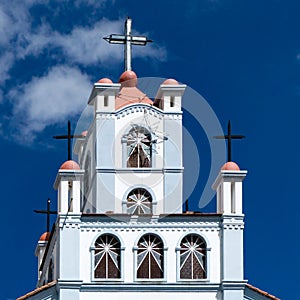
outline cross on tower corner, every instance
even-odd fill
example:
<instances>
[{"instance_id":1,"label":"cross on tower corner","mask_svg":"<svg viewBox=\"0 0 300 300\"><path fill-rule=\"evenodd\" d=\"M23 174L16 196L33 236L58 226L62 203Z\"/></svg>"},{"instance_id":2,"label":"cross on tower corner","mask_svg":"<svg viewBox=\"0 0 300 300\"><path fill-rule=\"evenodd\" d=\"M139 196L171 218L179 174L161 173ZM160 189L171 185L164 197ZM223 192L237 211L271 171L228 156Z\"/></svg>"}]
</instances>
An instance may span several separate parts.
<instances>
[{"instance_id":1,"label":"cross on tower corner","mask_svg":"<svg viewBox=\"0 0 300 300\"><path fill-rule=\"evenodd\" d=\"M47 232L50 232L50 215L53 214L57 214L57 213L56 209L55 211L51 210L50 205L51 205L51 201L48 197L47 202L47 209L45 210L34 210L35 213L44 214L48 215L47 216L47 224L46 228Z\"/></svg>"},{"instance_id":2,"label":"cross on tower corner","mask_svg":"<svg viewBox=\"0 0 300 300\"><path fill-rule=\"evenodd\" d=\"M231 132L231 123L229 119L228 124L227 131L227 135L221 136L216 136L213 138L220 139L226 139L228 141L227 146L227 162L233 161L232 160L232 140L235 139L242 139L246 137L243 135L233 135Z\"/></svg>"},{"instance_id":3,"label":"cross on tower corner","mask_svg":"<svg viewBox=\"0 0 300 300\"><path fill-rule=\"evenodd\" d=\"M71 123L72 122L68 121L68 131L67 135L57 135L52 137L55 139L67 139L68 141L68 160L71 160L72 158L71 144L71 140L75 138L81 138L84 136L80 135L71 134Z\"/></svg>"},{"instance_id":4,"label":"cross on tower corner","mask_svg":"<svg viewBox=\"0 0 300 300\"><path fill-rule=\"evenodd\" d=\"M135 36L131 34L131 31L132 19L128 17L127 18L125 22L124 34L110 34L109 36L102 38L105 40L109 43L112 44L124 44L124 55L125 71L131 71L132 69L131 63L132 57L132 45L136 45L143 46L148 45L146 44L153 41L149 39L145 36Z\"/></svg>"}]
</instances>

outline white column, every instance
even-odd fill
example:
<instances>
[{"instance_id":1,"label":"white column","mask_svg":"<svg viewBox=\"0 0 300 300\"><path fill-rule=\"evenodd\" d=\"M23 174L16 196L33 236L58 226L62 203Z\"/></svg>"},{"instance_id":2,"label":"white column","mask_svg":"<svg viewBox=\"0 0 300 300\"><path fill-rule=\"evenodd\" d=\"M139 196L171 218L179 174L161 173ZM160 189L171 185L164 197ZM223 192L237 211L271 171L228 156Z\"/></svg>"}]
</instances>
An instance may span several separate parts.
<instances>
[{"instance_id":1,"label":"white column","mask_svg":"<svg viewBox=\"0 0 300 300\"><path fill-rule=\"evenodd\" d=\"M73 181L72 188L73 209L73 213L80 213L80 199L81 195L80 190L80 180L75 180L77 181Z\"/></svg>"},{"instance_id":2,"label":"white column","mask_svg":"<svg viewBox=\"0 0 300 300\"><path fill-rule=\"evenodd\" d=\"M69 192L68 181L64 180L61 180L58 189L58 196L59 202L58 209L58 213L60 213L64 214L68 212L68 202Z\"/></svg>"}]
</instances>

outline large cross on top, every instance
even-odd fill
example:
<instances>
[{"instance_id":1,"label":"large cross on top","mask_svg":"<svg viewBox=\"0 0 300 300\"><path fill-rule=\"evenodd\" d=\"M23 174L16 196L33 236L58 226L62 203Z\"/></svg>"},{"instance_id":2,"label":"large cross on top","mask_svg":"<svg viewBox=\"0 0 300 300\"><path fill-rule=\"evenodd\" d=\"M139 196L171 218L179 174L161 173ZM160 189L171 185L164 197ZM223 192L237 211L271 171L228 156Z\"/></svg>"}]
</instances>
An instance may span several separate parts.
<instances>
[{"instance_id":1,"label":"large cross on top","mask_svg":"<svg viewBox=\"0 0 300 300\"><path fill-rule=\"evenodd\" d=\"M227 147L227 160L228 162L232 161L232 140L235 139L242 139L246 137L243 135L232 135L231 130L231 124L229 119L228 124L228 128L227 135L221 136L216 136L213 138L220 139L226 139L228 140Z\"/></svg>"},{"instance_id":2,"label":"large cross on top","mask_svg":"<svg viewBox=\"0 0 300 300\"><path fill-rule=\"evenodd\" d=\"M111 44L124 44L124 53L125 67L125 71L130 70L132 70L131 66L132 52L132 45L138 45L143 46L147 45L148 42L152 42L153 41L144 36L133 36L131 33L132 18L127 17L125 24L124 34L111 34L103 39L105 40Z\"/></svg>"}]
</instances>

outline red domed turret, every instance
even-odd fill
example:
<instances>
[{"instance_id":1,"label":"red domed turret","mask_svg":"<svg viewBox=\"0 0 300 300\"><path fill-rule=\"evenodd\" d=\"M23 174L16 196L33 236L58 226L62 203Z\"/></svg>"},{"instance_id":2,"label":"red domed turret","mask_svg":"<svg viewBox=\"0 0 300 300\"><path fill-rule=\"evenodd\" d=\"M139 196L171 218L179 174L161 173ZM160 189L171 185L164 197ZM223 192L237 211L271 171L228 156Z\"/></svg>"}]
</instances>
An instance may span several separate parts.
<instances>
[{"instance_id":1,"label":"red domed turret","mask_svg":"<svg viewBox=\"0 0 300 300\"><path fill-rule=\"evenodd\" d=\"M40 236L39 241L48 241L50 237L50 232L46 232L44 233Z\"/></svg>"},{"instance_id":2,"label":"red domed turret","mask_svg":"<svg viewBox=\"0 0 300 300\"><path fill-rule=\"evenodd\" d=\"M113 83L111 79L107 78L103 78L99 80L98 83L109 83L109 84Z\"/></svg>"},{"instance_id":3,"label":"red domed turret","mask_svg":"<svg viewBox=\"0 0 300 300\"><path fill-rule=\"evenodd\" d=\"M240 169L238 165L234 162L227 162L222 166L221 170L237 171L241 170Z\"/></svg>"},{"instance_id":4,"label":"red domed turret","mask_svg":"<svg viewBox=\"0 0 300 300\"><path fill-rule=\"evenodd\" d=\"M120 77L119 80L119 84L120 82L122 86L129 87L136 87L137 85L137 76L135 72L127 70L128 71L123 72Z\"/></svg>"},{"instance_id":5,"label":"red domed turret","mask_svg":"<svg viewBox=\"0 0 300 300\"><path fill-rule=\"evenodd\" d=\"M82 132L81 135L82 137L86 137L88 133L88 131L86 130Z\"/></svg>"},{"instance_id":6,"label":"red domed turret","mask_svg":"<svg viewBox=\"0 0 300 300\"><path fill-rule=\"evenodd\" d=\"M170 79L172 78L166 80L161 84L166 85L179 85L178 81L174 79Z\"/></svg>"},{"instance_id":7,"label":"red domed turret","mask_svg":"<svg viewBox=\"0 0 300 300\"><path fill-rule=\"evenodd\" d=\"M80 170L80 166L74 161L73 160L69 160L65 162L61 165L60 169L69 170Z\"/></svg>"},{"instance_id":8,"label":"red domed turret","mask_svg":"<svg viewBox=\"0 0 300 300\"><path fill-rule=\"evenodd\" d=\"M136 87L137 85L137 76L135 72L129 70L122 73L119 80L119 83L121 83L121 87L120 91L115 100L115 109L117 110L125 106L133 104L140 103L152 105L153 101L148 98L146 94L145 94Z\"/></svg>"}]
</instances>

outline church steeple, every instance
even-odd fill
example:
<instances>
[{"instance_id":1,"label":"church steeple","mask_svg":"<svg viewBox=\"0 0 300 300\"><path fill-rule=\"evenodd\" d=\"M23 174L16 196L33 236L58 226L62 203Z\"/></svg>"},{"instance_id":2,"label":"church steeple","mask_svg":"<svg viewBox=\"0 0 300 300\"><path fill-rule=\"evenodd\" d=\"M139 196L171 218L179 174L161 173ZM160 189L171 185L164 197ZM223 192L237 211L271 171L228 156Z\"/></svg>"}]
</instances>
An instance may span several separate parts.
<instances>
[{"instance_id":1,"label":"church steeple","mask_svg":"<svg viewBox=\"0 0 300 300\"><path fill-rule=\"evenodd\" d=\"M227 162L220 171L213 187L217 192L217 212L209 213L182 212L183 169L182 118L182 98L187 87L172 78L161 82L154 101L139 87L137 75L131 69L131 45L145 45L150 41L145 37L131 36L131 19L126 19L125 35L111 35L105 39L112 43L125 44L125 72L121 75L118 84L106 77L95 83L88 101L94 112L93 119L87 131L80 135L75 146L79 161L67 160L59 169L54 185L58 192L58 213L56 222L51 233L41 237L36 251L39 261L38 289L21 299L52 299L71 300L107 298L112 299L174 299L174 290L178 298L231 300L252 299L262 299L251 292L247 296L247 286L244 277L243 237L244 219L242 207L242 182L248 172L242 171L234 162ZM227 136L230 142L232 137L230 129Z\"/></svg>"}]
</instances>

